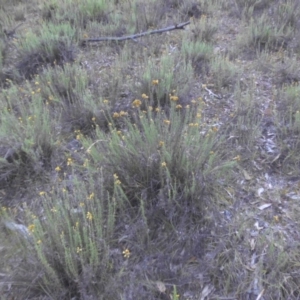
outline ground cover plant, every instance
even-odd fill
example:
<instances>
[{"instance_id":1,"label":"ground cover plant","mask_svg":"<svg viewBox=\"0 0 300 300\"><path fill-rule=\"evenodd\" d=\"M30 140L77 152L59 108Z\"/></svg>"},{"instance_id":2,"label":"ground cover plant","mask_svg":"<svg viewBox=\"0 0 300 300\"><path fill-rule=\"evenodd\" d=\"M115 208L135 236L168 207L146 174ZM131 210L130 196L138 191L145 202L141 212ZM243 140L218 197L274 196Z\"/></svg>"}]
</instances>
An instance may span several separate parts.
<instances>
[{"instance_id":1,"label":"ground cover plant","mask_svg":"<svg viewBox=\"0 0 300 300\"><path fill-rule=\"evenodd\" d=\"M296 0L230 1L214 0L152 0L25 1L13 0L0 2L0 291L1 299L231 299L300 299L299 238L299 163L300 102L299 73L300 6Z\"/></svg>"}]
</instances>

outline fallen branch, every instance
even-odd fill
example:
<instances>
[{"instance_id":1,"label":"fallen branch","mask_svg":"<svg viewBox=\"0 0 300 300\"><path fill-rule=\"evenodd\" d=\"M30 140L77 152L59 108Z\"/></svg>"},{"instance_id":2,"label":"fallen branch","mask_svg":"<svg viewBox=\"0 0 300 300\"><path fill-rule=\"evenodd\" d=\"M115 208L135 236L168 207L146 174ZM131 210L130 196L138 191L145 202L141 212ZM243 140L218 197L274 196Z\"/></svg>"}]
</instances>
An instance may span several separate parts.
<instances>
[{"instance_id":1,"label":"fallen branch","mask_svg":"<svg viewBox=\"0 0 300 300\"><path fill-rule=\"evenodd\" d=\"M180 29L184 29L184 25L185 26L191 23L189 21L182 23L178 24L168 27L156 30L145 32L140 33L121 37L102 37L98 38L86 39L82 40L82 44L85 44L91 42L110 41L119 41L130 40L130 39L134 40L134 39L149 35L162 33L165 32Z\"/></svg>"}]
</instances>

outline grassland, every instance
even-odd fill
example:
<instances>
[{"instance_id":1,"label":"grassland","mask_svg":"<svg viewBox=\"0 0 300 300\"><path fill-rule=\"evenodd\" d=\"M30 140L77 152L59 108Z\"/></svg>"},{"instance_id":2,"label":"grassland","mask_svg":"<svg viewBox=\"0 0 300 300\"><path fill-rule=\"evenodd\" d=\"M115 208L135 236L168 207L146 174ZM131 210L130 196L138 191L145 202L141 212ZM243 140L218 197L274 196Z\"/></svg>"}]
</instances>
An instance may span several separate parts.
<instances>
[{"instance_id":1,"label":"grassland","mask_svg":"<svg viewBox=\"0 0 300 300\"><path fill-rule=\"evenodd\" d=\"M98 299L112 300L149 299L175 300L184 299L300 299L300 173L300 5L298 0L150 0L26 0L0 0L0 294L1 299L81 299L85 300ZM120 41L121 37L167 28L188 21L184 27ZM107 41L92 42L88 39L110 37Z\"/></svg>"}]
</instances>

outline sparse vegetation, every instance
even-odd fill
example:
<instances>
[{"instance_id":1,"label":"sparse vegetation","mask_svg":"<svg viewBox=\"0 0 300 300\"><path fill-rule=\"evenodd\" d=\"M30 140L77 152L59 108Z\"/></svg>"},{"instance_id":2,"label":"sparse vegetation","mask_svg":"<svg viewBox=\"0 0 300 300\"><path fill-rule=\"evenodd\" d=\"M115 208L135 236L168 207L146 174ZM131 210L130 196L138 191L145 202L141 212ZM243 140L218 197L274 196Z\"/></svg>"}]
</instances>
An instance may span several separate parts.
<instances>
[{"instance_id":1,"label":"sparse vegetation","mask_svg":"<svg viewBox=\"0 0 300 300\"><path fill-rule=\"evenodd\" d=\"M300 288L298 220L300 213L297 203L299 199L299 156L300 109L299 66L300 6L296 0L230 1L101 0L23 1L2 1L0 9L0 292L2 299L154 299L300 299ZM123 41L82 42L95 37L119 37L188 22L185 28Z\"/></svg>"}]
</instances>

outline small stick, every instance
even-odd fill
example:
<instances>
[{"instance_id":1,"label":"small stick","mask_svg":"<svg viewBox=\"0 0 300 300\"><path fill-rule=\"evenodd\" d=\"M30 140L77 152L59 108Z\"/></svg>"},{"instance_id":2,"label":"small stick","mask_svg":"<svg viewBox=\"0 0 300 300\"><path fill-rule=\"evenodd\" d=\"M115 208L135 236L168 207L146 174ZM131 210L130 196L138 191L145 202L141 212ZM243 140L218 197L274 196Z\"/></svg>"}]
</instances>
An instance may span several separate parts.
<instances>
[{"instance_id":1,"label":"small stick","mask_svg":"<svg viewBox=\"0 0 300 300\"><path fill-rule=\"evenodd\" d=\"M212 91L205 87L205 90L210 94L208 95L213 96L218 99L220 99L222 98L218 95L212 92Z\"/></svg>"},{"instance_id":2,"label":"small stick","mask_svg":"<svg viewBox=\"0 0 300 300\"><path fill-rule=\"evenodd\" d=\"M171 26L164 28L156 30L145 32L140 33L126 36L120 37L102 37L98 38L86 39L82 40L83 45L84 44L90 42L110 41L122 41L132 39L132 40L148 35L157 34L169 31L180 29L184 29L184 25L185 26L191 23L189 21L182 23Z\"/></svg>"}]
</instances>

